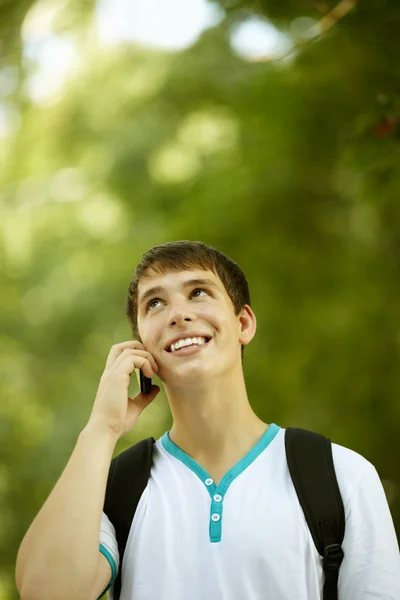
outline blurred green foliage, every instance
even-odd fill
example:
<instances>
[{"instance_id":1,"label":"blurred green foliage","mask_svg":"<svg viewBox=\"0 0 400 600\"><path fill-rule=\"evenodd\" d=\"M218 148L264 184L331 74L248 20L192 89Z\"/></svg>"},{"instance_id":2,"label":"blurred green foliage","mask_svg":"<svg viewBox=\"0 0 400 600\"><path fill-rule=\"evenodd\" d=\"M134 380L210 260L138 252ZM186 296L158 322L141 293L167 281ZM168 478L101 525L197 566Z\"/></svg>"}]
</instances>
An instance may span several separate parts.
<instances>
[{"instance_id":1,"label":"blurred green foliage","mask_svg":"<svg viewBox=\"0 0 400 600\"><path fill-rule=\"evenodd\" d=\"M80 65L61 95L54 102L34 103L25 90L35 66L23 57L20 29L34 1L1 2L0 108L12 107L16 124L0 141L1 294L0 363L0 600L18 598L12 581L17 548L27 528L59 476L88 417L110 346L131 336L123 310L127 287L140 255L154 244L176 239L200 239L219 248L238 261L248 276L259 333L246 351L244 364L249 396L256 413L269 422L313 429L364 455L379 469L397 528L400 532L399 424L400 350L400 242L399 45L400 5L394 0L369 0L359 3L318 37L297 39L296 18L325 19L335 2L220 1L226 16L219 25L206 31L191 49L178 53L151 50L128 44L102 48L90 35L94 1L65 2L57 18L57 33L72 35L80 50ZM232 51L230 40L232 28L251 15L266 16L297 42L293 51L280 60L245 61ZM145 412L137 428L118 444L117 452L146 435L160 436L171 424L168 407L164 396ZM15 87L1 88L2 77L12 70L17 74Z\"/></svg>"}]
</instances>

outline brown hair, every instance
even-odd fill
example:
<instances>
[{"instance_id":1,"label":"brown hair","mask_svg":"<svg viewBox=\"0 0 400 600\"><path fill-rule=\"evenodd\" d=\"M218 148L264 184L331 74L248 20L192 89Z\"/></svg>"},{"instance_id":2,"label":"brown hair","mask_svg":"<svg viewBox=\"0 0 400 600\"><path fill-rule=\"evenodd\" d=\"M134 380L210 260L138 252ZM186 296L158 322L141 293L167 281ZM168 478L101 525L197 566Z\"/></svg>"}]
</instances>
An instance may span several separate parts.
<instances>
[{"instance_id":1,"label":"brown hair","mask_svg":"<svg viewBox=\"0 0 400 600\"><path fill-rule=\"evenodd\" d=\"M147 270L151 268L158 272L163 273L172 270L190 270L196 268L213 271L221 280L232 303L236 316L246 304L250 306L250 294L247 279L238 264L220 251L199 241L191 241L183 240L155 246L145 253L136 268L133 279L129 285L126 306L126 311L132 330L134 339L140 339L137 324L137 315L138 285L140 280L145 274ZM242 357L244 349L242 345Z\"/></svg>"}]
</instances>

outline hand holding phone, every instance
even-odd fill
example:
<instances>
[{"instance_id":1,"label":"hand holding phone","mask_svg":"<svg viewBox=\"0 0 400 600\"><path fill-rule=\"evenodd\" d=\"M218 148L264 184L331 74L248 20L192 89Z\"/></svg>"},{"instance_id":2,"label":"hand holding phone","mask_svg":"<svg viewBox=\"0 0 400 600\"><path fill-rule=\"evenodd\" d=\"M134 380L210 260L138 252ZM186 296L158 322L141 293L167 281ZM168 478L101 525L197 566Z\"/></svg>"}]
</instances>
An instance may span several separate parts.
<instances>
[{"instance_id":1,"label":"hand holding phone","mask_svg":"<svg viewBox=\"0 0 400 600\"><path fill-rule=\"evenodd\" d=\"M152 385L151 378L158 372L158 366L153 356L145 350L143 344L135 340L124 342L113 345L108 356L105 368L101 378L95 401L87 424L94 423L103 425L115 434L118 439L124 435L134 427L141 413L154 399L160 391L159 385ZM129 396L129 383L132 372L143 369L144 373L137 373L141 391L132 397Z\"/></svg>"}]
</instances>

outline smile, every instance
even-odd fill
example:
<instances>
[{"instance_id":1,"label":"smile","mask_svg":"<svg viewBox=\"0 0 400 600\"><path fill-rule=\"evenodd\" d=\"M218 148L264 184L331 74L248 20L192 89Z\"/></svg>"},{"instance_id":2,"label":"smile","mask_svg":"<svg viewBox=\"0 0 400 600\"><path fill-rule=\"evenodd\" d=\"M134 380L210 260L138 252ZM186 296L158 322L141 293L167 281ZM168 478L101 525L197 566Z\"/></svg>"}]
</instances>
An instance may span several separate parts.
<instances>
[{"instance_id":1,"label":"smile","mask_svg":"<svg viewBox=\"0 0 400 600\"><path fill-rule=\"evenodd\" d=\"M208 344L211 338L209 338L199 344L195 343L195 344L183 346L177 348L169 351L170 354L176 356L186 356L190 355L195 354L202 351Z\"/></svg>"}]
</instances>

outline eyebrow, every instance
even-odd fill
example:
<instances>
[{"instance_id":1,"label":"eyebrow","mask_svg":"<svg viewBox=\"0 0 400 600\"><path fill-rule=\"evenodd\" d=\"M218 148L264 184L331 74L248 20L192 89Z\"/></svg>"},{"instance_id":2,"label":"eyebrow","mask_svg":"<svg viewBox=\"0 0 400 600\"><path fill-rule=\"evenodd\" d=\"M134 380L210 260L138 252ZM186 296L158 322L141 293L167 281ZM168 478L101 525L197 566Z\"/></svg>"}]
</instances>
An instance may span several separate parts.
<instances>
[{"instance_id":1,"label":"eyebrow","mask_svg":"<svg viewBox=\"0 0 400 600\"><path fill-rule=\"evenodd\" d=\"M188 280L183 283L183 288L192 287L198 285L203 285L217 289L218 289L216 283L210 279L204 278L198 278L194 279ZM152 288L151 288L144 292L141 296L138 304L141 305L149 298L157 294L165 293L166 289L161 286L157 286Z\"/></svg>"}]
</instances>

